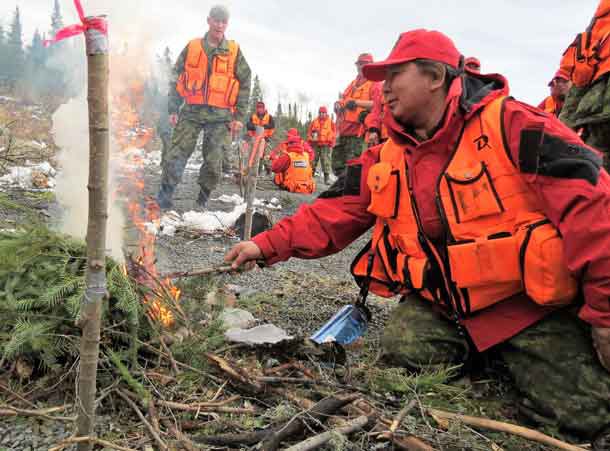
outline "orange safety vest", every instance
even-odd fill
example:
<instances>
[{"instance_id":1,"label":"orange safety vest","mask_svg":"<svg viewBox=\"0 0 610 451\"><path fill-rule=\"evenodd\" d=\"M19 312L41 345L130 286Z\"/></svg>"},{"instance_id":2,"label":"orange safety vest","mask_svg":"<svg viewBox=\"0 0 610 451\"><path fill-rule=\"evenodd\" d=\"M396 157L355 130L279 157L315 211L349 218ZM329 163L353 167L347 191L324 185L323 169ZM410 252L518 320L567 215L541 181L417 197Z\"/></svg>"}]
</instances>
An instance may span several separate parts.
<instances>
[{"instance_id":1,"label":"orange safety vest","mask_svg":"<svg viewBox=\"0 0 610 451\"><path fill-rule=\"evenodd\" d=\"M271 117L267 111L261 119L255 112L251 117L251 121L256 127L260 126L263 127L269 124ZM269 138L273 136L275 129L264 129L264 137ZM251 136L256 136L256 130L249 130L248 133Z\"/></svg>"},{"instance_id":2,"label":"orange safety vest","mask_svg":"<svg viewBox=\"0 0 610 451\"><path fill-rule=\"evenodd\" d=\"M610 71L610 0L602 0L589 26L585 32L579 33L564 53L559 67L570 74L573 84L578 87L588 86L602 76Z\"/></svg>"},{"instance_id":3,"label":"orange safety vest","mask_svg":"<svg viewBox=\"0 0 610 451\"><path fill-rule=\"evenodd\" d=\"M343 106L350 100L359 100L368 101L372 100L371 94L371 90L374 82L368 80L359 86L356 86L356 80L353 80L343 94L342 97ZM344 111L342 120L354 123L359 123L359 117L361 112L365 111L365 108L358 107L353 110L346 110Z\"/></svg>"},{"instance_id":4,"label":"orange safety vest","mask_svg":"<svg viewBox=\"0 0 610 451\"><path fill-rule=\"evenodd\" d=\"M371 292L388 298L396 294L419 293L426 299L442 302L455 316L463 317L524 291L534 302L544 305L558 305L570 303L577 293L577 282L570 276L564 259L562 238L557 230L544 215L539 200L522 179L518 169L512 162L503 142L502 107L504 98L493 101L465 125L461 139L445 170L440 177L436 192L439 211L448 233L447 244L441 248L430 241L424 233L409 179L404 155L405 149L390 139L380 150L380 162L370 167L367 183L371 191L371 200L368 211L377 216L371 240L352 263L352 273L361 288L368 282Z\"/></svg>"},{"instance_id":5,"label":"orange safety vest","mask_svg":"<svg viewBox=\"0 0 610 451\"><path fill-rule=\"evenodd\" d=\"M330 143L335 139L335 134L333 128L332 120L328 118L322 123L319 117L314 119L311 125L310 130L310 141L317 143ZM317 133L317 135L314 140L314 133Z\"/></svg>"},{"instance_id":6,"label":"orange safety vest","mask_svg":"<svg viewBox=\"0 0 610 451\"><path fill-rule=\"evenodd\" d=\"M310 194L314 192L316 188L315 182L312 176L312 168L309 159L309 155L306 151L301 153L295 152L290 152L289 149L288 154L290 157L290 165L288 169L281 174L276 174L275 179L275 183L291 192Z\"/></svg>"},{"instance_id":7,"label":"orange safety vest","mask_svg":"<svg viewBox=\"0 0 610 451\"><path fill-rule=\"evenodd\" d=\"M202 37L190 41L188 47L184 70L178 79L176 89L179 95L184 99L187 104L202 105L207 105L220 108L231 109L235 108L240 87L240 83L235 76L235 69L239 46L235 41L228 41L228 53L215 55L210 66L202 42Z\"/></svg>"}]
</instances>

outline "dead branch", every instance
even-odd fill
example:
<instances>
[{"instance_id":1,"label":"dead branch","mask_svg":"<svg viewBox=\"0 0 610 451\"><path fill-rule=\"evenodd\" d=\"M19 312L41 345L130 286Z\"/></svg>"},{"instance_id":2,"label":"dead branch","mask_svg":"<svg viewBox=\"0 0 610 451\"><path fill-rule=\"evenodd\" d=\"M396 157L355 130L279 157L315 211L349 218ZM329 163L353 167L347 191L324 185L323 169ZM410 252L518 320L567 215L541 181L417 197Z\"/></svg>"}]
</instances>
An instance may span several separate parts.
<instances>
[{"instance_id":1,"label":"dead branch","mask_svg":"<svg viewBox=\"0 0 610 451\"><path fill-rule=\"evenodd\" d=\"M89 443L93 445L97 445L101 446L105 448L109 448L114 449L120 451L138 451L131 448L122 447L107 441L92 437L87 436L85 437L72 437L64 440L58 445L49 449L49 451L61 451L67 447L74 444L83 443Z\"/></svg>"},{"instance_id":2,"label":"dead branch","mask_svg":"<svg viewBox=\"0 0 610 451\"><path fill-rule=\"evenodd\" d=\"M585 449L562 441L554 438L535 430L512 424L488 419L463 415L432 409L427 409L427 411L434 419L438 418L446 420L454 420L472 426L504 432L515 435L546 445L569 451L585 451Z\"/></svg>"},{"instance_id":3,"label":"dead branch","mask_svg":"<svg viewBox=\"0 0 610 451\"><path fill-rule=\"evenodd\" d=\"M206 412L226 413L237 414L255 414L258 412L253 408L234 408L215 405L205 405L204 403L198 404L184 404L175 402L158 400L156 404L172 409L190 412L197 412L200 414L206 414Z\"/></svg>"},{"instance_id":4,"label":"dead branch","mask_svg":"<svg viewBox=\"0 0 610 451\"><path fill-rule=\"evenodd\" d=\"M339 390L357 391L363 393L370 393L367 389L355 386L324 381L315 379L303 378L259 376L255 378L257 382L268 384L293 384L314 385L318 385L328 387Z\"/></svg>"},{"instance_id":5,"label":"dead branch","mask_svg":"<svg viewBox=\"0 0 610 451\"><path fill-rule=\"evenodd\" d=\"M29 416L45 418L45 419L58 421L71 422L75 421L76 417L60 417L52 416L49 414L62 412L72 406L68 405L38 410L21 409L8 405L0 404L0 417L7 416Z\"/></svg>"},{"instance_id":6,"label":"dead branch","mask_svg":"<svg viewBox=\"0 0 610 451\"><path fill-rule=\"evenodd\" d=\"M159 277L161 280L170 279L178 279L199 276L218 274L234 272L238 272L239 271L231 267L231 265L222 265L220 266L207 268L197 269L193 269L188 271L184 271L165 274Z\"/></svg>"},{"instance_id":7,"label":"dead branch","mask_svg":"<svg viewBox=\"0 0 610 451\"><path fill-rule=\"evenodd\" d=\"M357 431L361 430L369 423L371 419L365 416L360 416L353 420L347 422L345 425L312 437L296 445L287 448L286 451L307 451L316 449L323 445L332 439L334 435L338 434L347 435Z\"/></svg>"},{"instance_id":8,"label":"dead branch","mask_svg":"<svg viewBox=\"0 0 610 451\"><path fill-rule=\"evenodd\" d=\"M305 427L305 423L301 420L293 419L288 422L271 428L266 430L240 434L226 434L215 436L201 436L194 439L198 442L216 446L237 447L244 445L251 446L263 441L262 450L269 451L275 450L284 439L294 436L302 432ZM306 416L317 420L322 421L335 412L355 400L358 396L352 395L342 399L334 397L326 398L315 404L312 408L305 411L302 416Z\"/></svg>"},{"instance_id":9,"label":"dead branch","mask_svg":"<svg viewBox=\"0 0 610 451\"><path fill-rule=\"evenodd\" d=\"M36 408L36 405L19 394L10 389L9 387L4 385L5 384L0 383L0 390L2 390L9 394L13 397L18 399L33 408Z\"/></svg>"},{"instance_id":10,"label":"dead branch","mask_svg":"<svg viewBox=\"0 0 610 451\"><path fill-rule=\"evenodd\" d=\"M193 442L181 432L175 424L168 420L162 420L163 424L168 430L184 448L188 451L195 451L196 448Z\"/></svg>"},{"instance_id":11,"label":"dead branch","mask_svg":"<svg viewBox=\"0 0 610 451\"><path fill-rule=\"evenodd\" d=\"M163 451L169 451L167 446L157 433L154 428L146 419L138 407L130 398L124 391L119 389L116 392L134 411L140 419L144 425L148 428L149 432L159 447Z\"/></svg>"},{"instance_id":12,"label":"dead branch","mask_svg":"<svg viewBox=\"0 0 610 451\"><path fill-rule=\"evenodd\" d=\"M230 380L237 384L238 388L242 388L251 393L257 394L262 392L264 389L263 385L256 379L252 379L244 369L236 367L226 360L218 356L211 353L205 353L205 356L221 370L229 376Z\"/></svg>"}]
</instances>

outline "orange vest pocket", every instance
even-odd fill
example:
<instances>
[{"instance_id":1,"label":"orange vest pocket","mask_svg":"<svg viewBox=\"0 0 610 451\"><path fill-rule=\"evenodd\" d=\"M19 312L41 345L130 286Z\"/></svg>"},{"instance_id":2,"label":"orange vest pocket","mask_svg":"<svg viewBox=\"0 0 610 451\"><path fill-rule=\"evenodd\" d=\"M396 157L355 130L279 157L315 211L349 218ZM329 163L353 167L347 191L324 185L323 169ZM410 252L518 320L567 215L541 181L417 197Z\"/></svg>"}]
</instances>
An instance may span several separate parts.
<instances>
[{"instance_id":1,"label":"orange vest pocket","mask_svg":"<svg viewBox=\"0 0 610 451\"><path fill-rule=\"evenodd\" d=\"M522 228L518 232L518 237L520 244L520 262L526 294L535 302L542 305L561 305L570 303L577 294L578 286L577 282L570 274L565 261L563 246L563 241L555 227L547 220L542 220Z\"/></svg>"},{"instance_id":2,"label":"orange vest pocket","mask_svg":"<svg viewBox=\"0 0 610 451\"><path fill-rule=\"evenodd\" d=\"M515 237L511 236L502 237L449 245L448 250L452 280L461 288L475 287L480 286L520 280L521 276L519 264L519 257Z\"/></svg>"},{"instance_id":3,"label":"orange vest pocket","mask_svg":"<svg viewBox=\"0 0 610 451\"><path fill-rule=\"evenodd\" d=\"M454 211L457 224L458 223L469 221L480 217L502 213L504 209L492 183L492 181L485 166L479 163L475 168L465 168L456 173L446 173L445 177Z\"/></svg>"},{"instance_id":4,"label":"orange vest pocket","mask_svg":"<svg viewBox=\"0 0 610 451\"><path fill-rule=\"evenodd\" d=\"M367 184L371 192L371 201L367 211L381 218L395 218L398 213L400 191L399 178L399 171L394 169L390 163L384 162L373 165L369 170L367 180Z\"/></svg>"}]
</instances>

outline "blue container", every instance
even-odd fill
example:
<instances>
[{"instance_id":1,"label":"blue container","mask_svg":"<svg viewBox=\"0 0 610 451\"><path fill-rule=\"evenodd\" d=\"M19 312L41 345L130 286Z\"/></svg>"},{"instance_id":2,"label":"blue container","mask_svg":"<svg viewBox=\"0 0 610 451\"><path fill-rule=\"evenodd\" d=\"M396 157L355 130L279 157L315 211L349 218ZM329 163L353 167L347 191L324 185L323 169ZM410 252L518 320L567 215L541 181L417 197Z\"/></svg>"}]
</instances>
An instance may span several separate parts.
<instances>
[{"instance_id":1,"label":"blue container","mask_svg":"<svg viewBox=\"0 0 610 451\"><path fill-rule=\"evenodd\" d=\"M353 305L347 305L337 312L332 318L310 337L311 340L318 344L333 342L343 345L348 345L352 343L364 334L367 330L368 322L366 315L357 307Z\"/></svg>"}]
</instances>

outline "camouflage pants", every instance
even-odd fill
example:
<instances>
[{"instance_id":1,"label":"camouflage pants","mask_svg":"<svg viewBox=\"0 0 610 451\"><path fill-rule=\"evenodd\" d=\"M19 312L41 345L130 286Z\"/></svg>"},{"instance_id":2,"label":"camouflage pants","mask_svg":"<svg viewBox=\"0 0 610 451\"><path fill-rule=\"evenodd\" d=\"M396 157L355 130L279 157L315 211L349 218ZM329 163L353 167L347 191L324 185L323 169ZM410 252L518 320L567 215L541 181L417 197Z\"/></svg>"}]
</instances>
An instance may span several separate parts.
<instances>
[{"instance_id":1,"label":"camouflage pants","mask_svg":"<svg viewBox=\"0 0 610 451\"><path fill-rule=\"evenodd\" d=\"M318 162L321 162L321 166L324 174L329 175L332 169L331 160L331 156L332 150L330 146L324 145L315 145L314 143L313 147L315 152L315 159L313 165L313 172L317 171Z\"/></svg>"},{"instance_id":2,"label":"camouflage pants","mask_svg":"<svg viewBox=\"0 0 610 451\"><path fill-rule=\"evenodd\" d=\"M562 310L552 314L491 351L499 352L514 380L517 388L525 397L532 419L554 424L562 429L588 438L603 426L610 422L610 376L597 360L592 344L590 326L579 320L572 311ZM469 346L464 338L460 336L455 326L437 313L424 301L417 298L410 298L399 304L385 328L381 343L387 358L391 363L416 370L452 365L465 362L469 357Z\"/></svg>"},{"instance_id":3,"label":"camouflage pants","mask_svg":"<svg viewBox=\"0 0 610 451\"><path fill-rule=\"evenodd\" d=\"M226 123L203 124L181 117L173 132L171 145L167 153L163 158L162 169L162 184L174 188L180 183L186 165L196 146L199 133L203 131L202 151L204 162L200 168L198 182L202 190L208 194L215 189L220 181L223 161L223 156L228 130Z\"/></svg>"},{"instance_id":4,"label":"camouflage pants","mask_svg":"<svg viewBox=\"0 0 610 451\"><path fill-rule=\"evenodd\" d=\"M332 169L334 174L338 176L345 171L347 161L357 157L362 153L364 146L364 142L362 138L353 136L340 136L337 143L332 152Z\"/></svg>"},{"instance_id":5,"label":"camouflage pants","mask_svg":"<svg viewBox=\"0 0 610 451\"><path fill-rule=\"evenodd\" d=\"M575 130L583 130L582 137L585 143L600 150L604 156L604 166L608 170L610 166L610 76L606 75L601 78L591 85L584 88L572 87L567 96L559 118L564 123Z\"/></svg>"}]
</instances>

